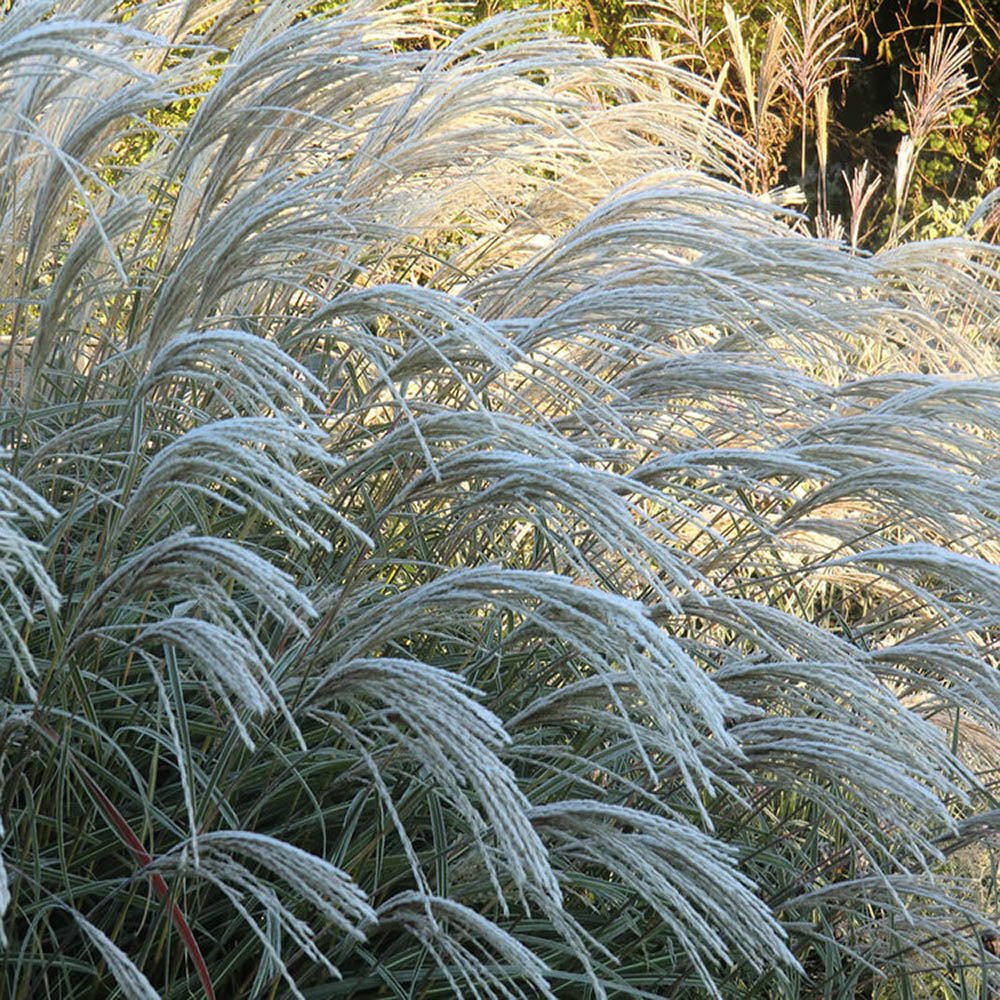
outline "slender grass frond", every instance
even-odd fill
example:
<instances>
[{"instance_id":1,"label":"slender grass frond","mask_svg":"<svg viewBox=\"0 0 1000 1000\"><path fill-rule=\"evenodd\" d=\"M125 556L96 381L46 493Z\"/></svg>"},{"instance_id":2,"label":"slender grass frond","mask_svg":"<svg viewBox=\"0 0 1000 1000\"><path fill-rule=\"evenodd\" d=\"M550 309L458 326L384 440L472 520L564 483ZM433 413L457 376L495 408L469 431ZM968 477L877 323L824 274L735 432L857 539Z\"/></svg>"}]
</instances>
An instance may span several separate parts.
<instances>
[{"instance_id":1,"label":"slender grass frond","mask_svg":"<svg viewBox=\"0 0 1000 1000\"><path fill-rule=\"evenodd\" d=\"M204 611L216 616L237 613L239 606L233 599L232 588L235 583L276 618L302 633L308 634L307 621L317 615L308 598L297 589L291 577L246 547L224 538L195 536L190 530L182 530L149 545L133 556L126 559L94 589L79 611L75 626L79 632L93 620L114 619L115 612L141 594L164 593L187 599ZM224 586L218 578L227 580Z\"/></svg>"},{"instance_id":2,"label":"slender grass frond","mask_svg":"<svg viewBox=\"0 0 1000 1000\"><path fill-rule=\"evenodd\" d=\"M193 428L157 452L147 466L133 493L127 499L125 517L118 530L123 530L137 520L150 517L169 496L178 492L196 493L239 515L253 509L273 522L290 537L298 537L298 545L329 547L330 541L316 532L303 514L315 505L335 517L321 491L304 480L291 463L291 456L307 458L324 465L332 463L332 458L320 445L316 433L282 418L256 417L230 417ZM339 523L363 542L373 547L371 538L342 518Z\"/></svg>"},{"instance_id":3,"label":"slender grass frond","mask_svg":"<svg viewBox=\"0 0 1000 1000\"><path fill-rule=\"evenodd\" d=\"M192 395L195 387L203 391L206 398L200 405L205 410L215 402L230 416L251 416L277 411L292 415L309 427L324 404L317 394L324 386L305 368L271 342L238 330L200 330L196 333L175 335L152 360L136 391L137 397L162 396L165 404L183 391Z\"/></svg>"},{"instance_id":4,"label":"slender grass frond","mask_svg":"<svg viewBox=\"0 0 1000 1000\"><path fill-rule=\"evenodd\" d=\"M378 911L379 921L404 928L427 948L456 996L510 1000L526 1000L530 996L554 997L546 978L547 969L527 947L478 913L452 900L413 893L401 893L387 901ZM523 981L531 985L531 992L527 992L518 984Z\"/></svg>"},{"instance_id":5,"label":"slender grass frond","mask_svg":"<svg viewBox=\"0 0 1000 1000\"><path fill-rule=\"evenodd\" d=\"M376 717L393 742L406 752L411 763L426 769L475 834L503 908L507 905L484 840L490 828L498 841L497 853L506 872L521 893L530 890L561 906L562 896L544 849L528 818L529 802L517 786L516 777L497 755L497 749L510 740L499 719L472 699L476 692L451 674L428 665L388 657L344 661L321 677L303 705L307 710L331 703L377 700L384 705ZM484 814L482 818L463 788L471 787ZM403 722L412 735L400 730L398 722ZM372 724L358 722L355 728L367 728Z\"/></svg>"},{"instance_id":6,"label":"slender grass frond","mask_svg":"<svg viewBox=\"0 0 1000 1000\"><path fill-rule=\"evenodd\" d=\"M705 988L715 995L715 979L708 966L717 963L732 964L731 950L742 952L742 959L761 970L785 963L795 964L783 945L784 932L754 893L754 886L732 866L733 857L725 847L694 828L638 810L591 801L566 801L533 809L532 815L554 844L555 858L604 868L630 888L670 928L695 967Z\"/></svg>"},{"instance_id":7,"label":"slender grass frond","mask_svg":"<svg viewBox=\"0 0 1000 1000\"><path fill-rule=\"evenodd\" d=\"M6 948L8 943L4 923L7 911L11 901L11 896L8 883L8 878L3 859L2 853L0 853L0 947ZM2 824L0 822L0 837L4 837L4 832Z\"/></svg>"},{"instance_id":8,"label":"slender grass frond","mask_svg":"<svg viewBox=\"0 0 1000 1000\"><path fill-rule=\"evenodd\" d=\"M259 916L246 905L251 901L279 925L278 942L284 937L309 961L321 966L331 976L340 978L339 972L316 942L314 929L285 905L270 880L264 879L238 860L238 855L275 874L340 932L358 941L365 941L364 926L375 921L376 917L362 892L345 873L325 861L280 840L252 832L219 830L200 836L197 865L191 874L217 887L241 916L247 931L255 936L294 996L303 997L278 948L259 926ZM188 868L182 847L179 854L161 858L156 863L158 868L184 873Z\"/></svg>"},{"instance_id":9,"label":"slender grass frond","mask_svg":"<svg viewBox=\"0 0 1000 1000\"><path fill-rule=\"evenodd\" d=\"M952 114L966 105L976 88L964 69L972 57L972 47L964 44L961 32L946 37L944 31L935 31L927 52L921 55L915 96L904 95L908 134L903 136L897 151L895 204L891 228L890 242L894 242L898 231L900 214L911 184L918 156L935 130L949 127Z\"/></svg>"},{"instance_id":10,"label":"slender grass frond","mask_svg":"<svg viewBox=\"0 0 1000 1000\"><path fill-rule=\"evenodd\" d=\"M81 914L73 913L74 920L98 951L125 997L129 1000L158 1000L158 995L148 980L121 949L116 946L113 941L98 928L88 921Z\"/></svg>"}]
</instances>

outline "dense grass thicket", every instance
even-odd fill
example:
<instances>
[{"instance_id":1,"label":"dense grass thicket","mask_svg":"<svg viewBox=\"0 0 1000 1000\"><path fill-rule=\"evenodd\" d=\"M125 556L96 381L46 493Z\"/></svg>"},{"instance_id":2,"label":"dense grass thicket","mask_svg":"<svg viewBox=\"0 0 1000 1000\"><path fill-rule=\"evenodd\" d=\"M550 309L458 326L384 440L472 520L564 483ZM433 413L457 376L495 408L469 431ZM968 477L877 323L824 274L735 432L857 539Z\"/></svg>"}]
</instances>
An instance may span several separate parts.
<instances>
[{"instance_id":1,"label":"dense grass thicket","mask_svg":"<svg viewBox=\"0 0 1000 1000\"><path fill-rule=\"evenodd\" d=\"M469 998L981 996L993 906L989 839L1000 823L991 788L1000 759L1000 426L998 249L966 239L902 245L871 257L796 233L776 198L752 199L731 186L752 153L710 119L711 88L663 63L607 59L594 48L545 33L546 14L510 13L461 32L417 9L355 2L320 17L293 2L18 2L0 20L0 506L0 820L1 996L50 998Z\"/></svg>"}]
</instances>

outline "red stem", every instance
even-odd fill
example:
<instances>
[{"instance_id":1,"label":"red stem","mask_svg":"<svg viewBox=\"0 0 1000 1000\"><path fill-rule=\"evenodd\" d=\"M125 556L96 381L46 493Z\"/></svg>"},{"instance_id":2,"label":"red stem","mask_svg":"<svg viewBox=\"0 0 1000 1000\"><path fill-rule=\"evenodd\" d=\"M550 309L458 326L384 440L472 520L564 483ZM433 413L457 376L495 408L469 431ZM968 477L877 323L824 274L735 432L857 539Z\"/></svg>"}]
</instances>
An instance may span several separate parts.
<instances>
[{"instance_id":1,"label":"red stem","mask_svg":"<svg viewBox=\"0 0 1000 1000\"><path fill-rule=\"evenodd\" d=\"M144 867L150 865L153 859L126 820L71 751L67 751L69 761L82 779L105 817L124 842L139 865ZM162 876L155 872L149 872L149 876L153 889L162 901L169 906L171 920L181 937L186 949L194 964L207 1000L216 1000L213 986L207 966L196 939L177 902L170 898L169 888ZM61 741L58 732L38 719L39 726L57 746Z\"/></svg>"}]
</instances>

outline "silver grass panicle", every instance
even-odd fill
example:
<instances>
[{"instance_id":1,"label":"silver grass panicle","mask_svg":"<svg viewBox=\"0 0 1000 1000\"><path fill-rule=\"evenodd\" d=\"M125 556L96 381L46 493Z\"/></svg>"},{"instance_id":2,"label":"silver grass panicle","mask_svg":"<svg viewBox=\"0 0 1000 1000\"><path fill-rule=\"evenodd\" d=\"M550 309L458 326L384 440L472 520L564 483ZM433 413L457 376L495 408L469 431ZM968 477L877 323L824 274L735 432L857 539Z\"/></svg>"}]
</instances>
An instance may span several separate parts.
<instances>
[{"instance_id":1,"label":"silver grass panicle","mask_svg":"<svg viewBox=\"0 0 1000 1000\"><path fill-rule=\"evenodd\" d=\"M991 229L996 232L997 223L1000 218L997 210L1000 205L1000 188L995 188L985 195L970 215L965 227L966 233L972 233L981 225L987 232Z\"/></svg>"},{"instance_id":2,"label":"silver grass panicle","mask_svg":"<svg viewBox=\"0 0 1000 1000\"><path fill-rule=\"evenodd\" d=\"M22 683L29 701L37 697L36 683L39 677L39 670L32 652L24 638L25 631L39 615L56 615L61 602L61 594L45 567L45 545L24 533L33 524L37 526L58 516L57 511L43 498L6 470L0 470L0 581L4 589L4 598L0 605L0 638L10 666L16 674L15 686ZM0 457L9 461L10 455Z\"/></svg>"},{"instance_id":3,"label":"silver grass panicle","mask_svg":"<svg viewBox=\"0 0 1000 1000\"><path fill-rule=\"evenodd\" d=\"M201 395L198 405L204 412L214 412L216 407L226 416L251 416L271 411L293 416L305 426L314 426L315 416L324 407L319 394L325 387L310 372L272 342L240 330L220 329L175 335L152 359L136 391L137 397L162 396L161 406L192 404L197 397L195 386ZM188 415L182 411L178 418L182 420Z\"/></svg>"},{"instance_id":4,"label":"silver grass panicle","mask_svg":"<svg viewBox=\"0 0 1000 1000\"><path fill-rule=\"evenodd\" d=\"M544 32L545 13L515 12L469 27L414 7L357 2L325 14L297 2L190 4L20 1L0 22L0 431L10 455L0 542L6 549L0 656L0 842L8 955L0 991L16 999L89 993L101 961L127 995L517 997L805 997L954 986L951 960L977 961L979 913L954 882L971 850L989 851L990 789L1000 750L996 659L1000 406L992 332L1000 316L997 248L967 240L897 247L868 258L790 231L789 213L727 187L750 163L705 111L713 87L662 63L615 59Z\"/></svg>"},{"instance_id":5,"label":"silver grass panicle","mask_svg":"<svg viewBox=\"0 0 1000 1000\"><path fill-rule=\"evenodd\" d=\"M104 932L89 921L81 914L72 912L73 919L89 941L97 950L123 995L128 1000L159 1000L159 996L147 978L130 959Z\"/></svg>"},{"instance_id":6,"label":"silver grass panicle","mask_svg":"<svg viewBox=\"0 0 1000 1000\"><path fill-rule=\"evenodd\" d=\"M884 963L905 961L916 981L939 961L937 953L944 939L948 939L953 966L973 973L971 978L995 982L996 970L983 961L979 935L992 933L993 924L978 912L967 881L959 879L930 879L916 875L876 876L862 874L779 901L793 909L817 906L821 912L827 902L832 902L853 916L849 933L843 937L841 948L853 963L852 977L861 989L874 987L882 979ZM834 930L819 921L802 931L820 941ZM823 970L826 975L836 974L833 968Z\"/></svg>"},{"instance_id":7,"label":"silver grass panicle","mask_svg":"<svg viewBox=\"0 0 1000 1000\"><path fill-rule=\"evenodd\" d=\"M434 476L418 477L396 495L395 503L421 502L437 495L450 500L448 515L457 521L462 515L462 504L453 491L454 482L475 482L477 487L468 505L478 514L491 507L517 510L526 522L536 522L538 533L556 538L568 557L574 554L573 536L578 525L586 524L595 533L594 548L575 561L575 570L584 578L592 577L599 565L606 580L615 581L622 592L634 589L638 581L666 604L673 604L672 589L693 590L691 572L671 549L677 539L663 532L662 523L644 511L642 501L670 500L652 491L644 496L641 484L580 460L538 456L524 451L507 451L497 443L491 448L456 447L434 465ZM678 503L679 517L699 517ZM540 434L532 444L539 445Z\"/></svg>"},{"instance_id":8,"label":"silver grass panicle","mask_svg":"<svg viewBox=\"0 0 1000 1000\"><path fill-rule=\"evenodd\" d=\"M530 891L557 907L562 905L562 895L544 849L528 818L530 803L518 787L515 775L496 753L509 739L500 720L476 701L477 692L450 673L425 664L387 657L343 661L319 678L303 707L314 710L326 704L381 702L372 720L362 719L352 723L356 729L378 728L430 776L473 832L497 893L499 905L507 911L507 903L496 872L498 862L521 894ZM496 863L484 842L490 829L497 840ZM481 805L482 817L464 788L469 787Z\"/></svg>"},{"instance_id":9,"label":"silver grass panicle","mask_svg":"<svg viewBox=\"0 0 1000 1000\"><path fill-rule=\"evenodd\" d=\"M499 247L496 236L531 219L526 237L543 231L573 204L594 202L619 180L681 151L705 116L673 86L702 86L663 68L596 60L592 50L536 36L540 19L502 18L461 35L442 55L386 50L415 30L405 11L366 14L359 6L353 16L286 25L273 18L267 30L247 35L225 66L165 167L183 185L157 269L170 275L153 312L151 335L157 340L177 327L199 321L207 298L198 274L207 253L216 263L210 285L228 313L242 316L321 302L308 274L322 269L329 290L340 290L361 273L385 279L403 269L426 268L407 245L414 236L430 243L468 233L483 234L442 275L449 284L469 266L483 267ZM643 121L617 120L613 111L586 114L602 93L648 98L621 108L641 110ZM281 261L287 283L282 291L234 265L248 254L247 261ZM560 176L560 186L575 185L550 206L522 207L538 187L550 201L559 188L536 180L547 171ZM600 160L606 178L595 187L596 175L576 169L589 159ZM636 127L666 140L655 156L647 140L636 142ZM541 102L533 72L555 73ZM470 157L469 150L488 137L490 154ZM357 44L365 29L372 37L368 47ZM286 56L293 48L297 56L293 72ZM301 218L296 218L291 199L297 194ZM227 178L241 178L229 195Z\"/></svg>"},{"instance_id":10,"label":"silver grass panicle","mask_svg":"<svg viewBox=\"0 0 1000 1000\"><path fill-rule=\"evenodd\" d=\"M44 546L25 537L22 525L47 521L57 516L57 511L43 498L16 477L5 470L0 470L0 523L3 527L0 538L3 561L0 565L0 576L14 602L25 615L30 615L35 604L18 579L23 575L28 577L36 601L40 603L41 608L54 614L60 605L60 595L48 574L40 557ZM0 458L9 461L11 455L7 454Z\"/></svg>"},{"instance_id":11,"label":"silver grass panicle","mask_svg":"<svg viewBox=\"0 0 1000 1000\"><path fill-rule=\"evenodd\" d=\"M272 706L272 699L268 690L266 664L262 662L250 640L240 633L201 619L180 615L175 615L141 626L135 639L139 645L154 645L163 644L176 647L204 669L210 681L228 707L228 694L236 694L242 703L263 716ZM229 716L237 718L230 707Z\"/></svg>"},{"instance_id":12,"label":"silver grass panicle","mask_svg":"<svg viewBox=\"0 0 1000 1000\"><path fill-rule=\"evenodd\" d=\"M296 915L276 889L272 880L263 877L238 859L242 858L280 878L295 894L316 909L337 932L357 942L365 941L364 927L376 921L376 915L368 903L364 892L345 873L326 861L281 840L248 831L217 830L199 837L196 871L198 877L216 886L244 918L245 926L256 938L293 995L300 1000L304 998L279 949L285 939L309 961L322 967L333 977L340 978L340 973L316 942L314 928ZM158 860L157 867L162 870L182 872L189 865L183 845L179 850ZM259 915L247 907L250 900L276 924L277 946L259 925Z\"/></svg>"},{"instance_id":13,"label":"silver grass panicle","mask_svg":"<svg viewBox=\"0 0 1000 1000\"><path fill-rule=\"evenodd\" d=\"M778 956L794 968L795 960L784 951L784 933L755 892L755 885L734 867L734 852L694 827L641 810L586 800L567 800L532 809L532 818L541 825L557 857L605 868L624 884L672 930L708 992L717 996L714 973L705 962L732 964L731 950L740 952L743 960L760 971Z\"/></svg>"},{"instance_id":14,"label":"silver grass panicle","mask_svg":"<svg viewBox=\"0 0 1000 1000\"><path fill-rule=\"evenodd\" d=\"M634 331L633 349L659 350L707 347L766 349L781 364L809 364L816 374L840 378L870 331L884 348L920 345L921 362L933 370L954 371L957 361L969 370L989 371L965 336L995 315L992 250L975 244L934 244L922 250L906 246L853 265L818 241L789 239L768 205L743 201L732 192L668 172L632 186L591 213L576 230L538 256L531 266L489 278L465 291L489 317L506 318L509 311L520 316L518 346L538 345L548 331L553 338L578 338L603 321L607 338L625 318L621 311L625 288L629 289L629 329ZM935 300L934 292L960 286L969 293L969 309L963 323L953 323L962 300L946 293ZM911 362L909 355L895 363L906 368ZM982 344L988 360L994 348Z\"/></svg>"},{"instance_id":15,"label":"silver grass panicle","mask_svg":"<svg viewBox=\"0 0 1000 1000\"><path fill-rule=\"evenodd\" d=\"M11 896L8 881L8 876L4 864L2 852L0 854L0 947L6 949L7 945L7 939L5 925L5 919L7 911L11 901ZM4 832L2 822L0 822L0 837L4 837Z\"/></svg>"},{"instance_id":16,"label":"silver grass panicle","mask_svg":"<svg viewBox=\"0 0 1000 1000\"><path fill-rule=\"evenodd\" d=\"M527 1000L531 997L554 997L547 978L549 970L524 944L478 912L450 899L404 891L388 899L377 911L381 923L402 926L425 947L456 996L468 995L496 1000Z\"/></svg>"},{"instance_id":17,"label":"silver grass panicle","mask_svg":"<svg viewBox=\"0 0 1000 1000\"><path fill-rule=\"evenodd\" d=\"M239 614L239 605L234 598L234 586L253 596L260 607L298 632L308 634L307 622L317 614L309 599L295 586L292 578L246 546L225 538L197 536L189 529L184 529L151 543L131 557L127 557L94 590L80 609L75 624L78 634L93 620L105 619L124 604L134 601L137 595L158 592L168 601L171 594L191 601L213 617Z\"/></svg>"},{"instance_id":18,"label":"silver grass panicle","mask_svg":"<svg viewBox=\"0 0 1000 1000\"><path fill-rule=\"evenodd\" d=\"M305 480L294 466L292 457L329 465L333 458L321 445L319 435L288 420L257 416L227 418L192 428L157 452L149 463L134 490L126 499L125 516L118 527L122 532L136 521L153 516L157 509L178 493L200 494L240 516L252 510L272 520L282 532L302 546L330 547L330 540L317 532L305 515L311 507L319 507L369 547L375 546L366 533L338 515L325 499L322 491Z\"/></svg>"},{"instance_id":19,"label":"silver grass panicle","mask_svg":"<svg viewBox=\"0 0 1000 1000\"><path fill-rule=\"evenodd\" d=\"M485 566L448 572L434 580L394 596L392 621L385 621L385 609L377 604L369 610L357 608L338 631L335 644L324 651L326 655L349 660L399 636L425 629L431 632L462 613L477 616L484 605L492 605L524 619L524 637L550 637L568 645L589 670L609 678L608 694L634 738L641 762L654 780L658 770L646 753L633 718L615 698L613 680L618 670L624 670L638 687L655 722L657 735L668 742L674 759L693 795L699 786L711 789L712 776L699 757L698 738L691 724L695 716L724 746L729 743L725 717L742 715L747 708L739 699L728 696L693 662L674 639L653 625L646 608L636 601L575 584L572 580L552 574ZM683 721L677 716L678 704L693 716Z\"/></svg>"},{"instance_id":20,"label":"silver grass panicle","mask_svg":"<svg viewBox=\"0 0 1000 1000\"><path fill-rule=\"evenodd\" d=\"M951 115L965 106L978 87L963 68L971 61L973 46L964 43L961 30L948 36L938 27L926 53L921 54L915 96L905 95L904 100L908 132L902 139L897 150L895 202L889 243L895 242L899 227L900 214L909 191L918 157L935 129L949 127Z\"/></svg>"},{"instance_id":21,"label":"silver grass panicle","mask_svg":"<svg viewBox=\"0 0 1000 1000\"><path fill-rule=\"evenodd\" d=\"M364 940L363 928L374 920L374 913L368 904L364 893L345 873L326 861L285 842L250 831L217 830L201 836L201 845L203 850L202 865L217 860L227 865L235 863L234 855L239 855L266 868L286 882L297 893L307 900L342 932L358 940Z\"/></svg>"}]
</instances>

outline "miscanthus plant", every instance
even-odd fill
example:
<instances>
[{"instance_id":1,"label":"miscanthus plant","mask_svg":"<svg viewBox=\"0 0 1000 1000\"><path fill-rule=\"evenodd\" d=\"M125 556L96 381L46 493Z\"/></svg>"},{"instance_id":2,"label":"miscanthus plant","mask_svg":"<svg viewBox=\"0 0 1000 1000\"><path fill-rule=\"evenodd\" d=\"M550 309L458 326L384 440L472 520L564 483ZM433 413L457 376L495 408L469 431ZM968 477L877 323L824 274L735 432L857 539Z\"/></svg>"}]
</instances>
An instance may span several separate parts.
<instances>
[{"instance_id":1,"label":"miscanthus plant","mask_svg":"<svg viewBox=\"0 0 1000 1000\"><path fill-rule=\"evenodd\" d=\"M712 93L668 64L608 60L589 47L546 35L544 14L509 14L462 31L417 9L356 2L319 15L295 4L18 2L0 20L0 431L0 816L3 997L229 998L828 997L986 990L990 897L972 876L987 873L1000 716L996 647L1000 617L1000 386L993 377L1000 312L996 250L967 240L903 246L870 258L795 233L773 201L751 200L728 185L746 154L705 115Z\"/></svg>"}]
</instances>

